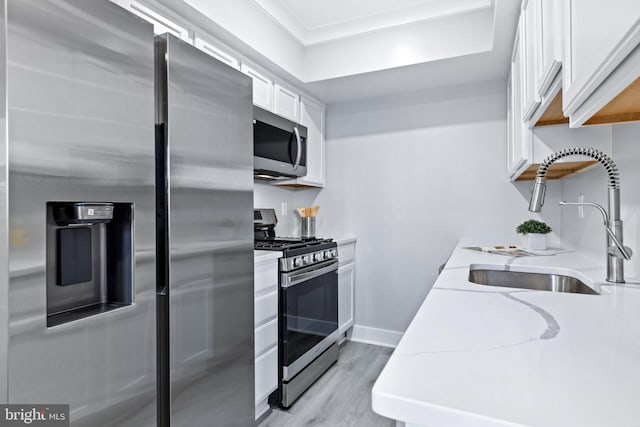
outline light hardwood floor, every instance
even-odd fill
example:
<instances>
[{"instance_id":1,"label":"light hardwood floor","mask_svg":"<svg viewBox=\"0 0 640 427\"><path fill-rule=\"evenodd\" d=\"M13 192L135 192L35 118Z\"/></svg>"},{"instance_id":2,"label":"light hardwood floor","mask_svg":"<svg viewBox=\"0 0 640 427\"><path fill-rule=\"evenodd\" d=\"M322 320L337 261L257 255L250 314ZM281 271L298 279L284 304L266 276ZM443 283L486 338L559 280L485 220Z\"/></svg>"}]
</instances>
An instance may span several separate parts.
<instances>
[{"instance_id":1,"label":"light hardwood floor","mask_svg":"<svg viewBox=\"0 0 640 427\"><path fill-rule=\"evenodd\" d=\"M300 427L304 426L333 427L349 427L353 426L372 427L382 426L387 427L395 426L395 422L375 414L371 408L371 390L375 381L392 353L393 349L347 341L341 348L338 362L333 366L295 402L288 411L275 409L260 423L258 427Z\"/></svg>"}]
</instances>

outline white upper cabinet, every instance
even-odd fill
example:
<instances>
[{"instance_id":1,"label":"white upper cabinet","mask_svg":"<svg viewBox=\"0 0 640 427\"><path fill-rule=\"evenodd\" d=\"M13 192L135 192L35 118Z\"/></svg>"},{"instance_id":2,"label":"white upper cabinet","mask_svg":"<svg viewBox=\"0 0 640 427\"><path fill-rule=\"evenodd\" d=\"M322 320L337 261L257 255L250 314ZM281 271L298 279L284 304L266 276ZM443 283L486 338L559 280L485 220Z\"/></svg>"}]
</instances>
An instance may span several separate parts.
<instances>
[{"instance_id":1,"label":"white upper cabinet","mask_svg":"<svg viewBox=\"0 0 640 427\"><path fill-rule=\"evenodd\" d=\"M537 73L539 60L539 54L542 37L539 29L541 25L540 6L541 0L524 0L520 20L520 47L524 56L523 67L522 102L522 121L528 121L541 103L538 87Z\"/></svg>"},{"instance_id":2,"label":"white upper cabinet","mask_svg":"<svg viewBox=\"0 0 640 427\"><path fill-rule=\"evenodd\" d=\"M640 76L640 52L637 48L640 43L640 0L564 0L565 9L564 13L563 98L564 113L570 117L570 126L575 127L584 124L610 123L618 121L637 120L640 116L640 104L637 85L632 85ZM631 86L635 92L625 100L615 99Z\"/></svg>"},{"instance_id":3,"label":"white upper cabinet","mask_svg":"<svg viewBox=\"0 0 640 427\"><path fill-rule=\"evenodd\" d=\"M295 92L275 82L274 87L274 112L279 115L295 122L300 122L300 96Z\"/></svg>"},{"instance_id":4,"label":"white upper cabinet","mask_svg":"<svg viewBox=\"0 0 640 427\"><path fill-rule=\"evenodd\" d=\"M562 50L563 46L561 25L562 15L562 2L555 0L528 0L523 3L527 6L522 12L524 16L526 49L524 82L526 95L530 98L523 111L523 118L529 128L539 125L564 123L568 121L562 114L562 106L561 93L562 80L560 71L562 67ZM527 106L532 109L526 110Z\"/></svg>"},{"instance_id":5,"label":"white upper cabinet","mask_svg":"<svg viewBox=\"0 0 640 427\"><path fill-rule=\"evenodd\" d=\"M523 51L523 36L524 29L522 25L518 27L515 40L511 64L511 72L508 84L507 93L508 97L507 102L508 132L507 138L508 144L508 160L507 164L508 174L511 180L515 180L531 163L532 131L522 122L524 83L525 71L523 65L525 58Z\"/></svg>"},{"instance_id":6,"label":"white upper cabinet","mask_svg":"<svg viewBox=\"0 0 640 427\"><path fill-rule=\"evenodd\" d=\"M307 144L307 175L301 179L305 183L311 186L323 187L325 182L325 144L324 140L325 120L325 106L303 95L301 105L301 124L307 127L308 131Z\"/></svg>"},{"instance_id":7,"label":"white upper cabinet","mask_svg":"<svg viewBox=\"0 0 640 427\"><path fill-rule=\"evenodd\" d=\"M274 107L274 81L269 77L246 64L241 64L241 71L252 78L253 82L253 104L269 111L273 111Z\"/></svg>"},{"instance_id":8,"label":"white upper cabinet","mask_svg":"<svg viewBox=\"0 0 640 427\"><path fill-rule=\"evenodd\" d=\"M222 50L210 43L201 38L196 36L194 40L195 46L204 52L223 62L236 69L240 69L240 63L239 59L232 55Z\"/></svg>"},{"instance_id":9,"label":"white upper cabinet","mask_svg":"<svg viewBox=\"0 0 640 427\"><path fill-rule=\"evenodd\" d=\"M158 12L134 0L112 0L112 2L117 4L137 15L143 19L153 24L155 34L160 34L169 33L177 37L190 43L192 43L192 39L189 33L188 29L184 28Z\"/></svg>"},{"instance_id":10,"label":"white upper cabinet","mask_svg":"<svg viewBox=\"0 0 640 427\"><path fill-rule=\"evenodd\" d=\"M539 40L540 44L539 55L539 61L537 70L538 94L543 97L547 95L554 81L559 75L562 64L562 29L561 29L563 14L562 2L557 0L537 0L539 9L538 13L540 17L538 30L540 34Z\"/></svg>"}]
</instances>

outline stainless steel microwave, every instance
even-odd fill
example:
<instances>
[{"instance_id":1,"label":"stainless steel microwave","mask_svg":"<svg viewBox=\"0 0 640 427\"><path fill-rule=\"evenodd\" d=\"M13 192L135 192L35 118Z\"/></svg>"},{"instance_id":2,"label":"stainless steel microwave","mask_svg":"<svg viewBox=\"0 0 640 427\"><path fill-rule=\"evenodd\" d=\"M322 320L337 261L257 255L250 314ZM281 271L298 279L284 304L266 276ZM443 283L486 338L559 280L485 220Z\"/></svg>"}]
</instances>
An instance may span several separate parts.
<instances>
[{"instance_id":1,"label":"stainless steel microwave","mask_svg":"<svg viewBox=\"0 0 640 427\"><path fill-rule=\"evenodd\" d=\"M254 178L259 179L271 180L286 179L305 176L307 172L307 128L263 109L254 106Z\"/></svg>"}]
</instances>

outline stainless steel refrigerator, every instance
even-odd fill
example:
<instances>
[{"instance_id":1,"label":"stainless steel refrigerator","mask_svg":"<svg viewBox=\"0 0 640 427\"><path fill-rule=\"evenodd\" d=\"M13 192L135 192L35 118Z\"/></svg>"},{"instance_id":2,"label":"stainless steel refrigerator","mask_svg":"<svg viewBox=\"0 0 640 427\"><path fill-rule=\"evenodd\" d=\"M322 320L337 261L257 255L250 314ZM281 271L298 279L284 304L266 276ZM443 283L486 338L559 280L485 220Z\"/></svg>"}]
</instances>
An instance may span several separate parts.
<instances>
[{"instance_id":1,"label":"stainless steel refrigerator","mask_svg":"<svg viewBox=\"0 0 640 427\"><path fill-rule=\"evenodd\" d=\"M154 155L154 52L152 27L107 1L80 1L2 0L1 41L2 103L7 118L2 120L0 163L0 274L0 393L3 403L26 404L69 404L73 426L154 426L156 422L156 322Z\"/></svg>"},{"instance_id":2,"label":"stainless steel refrigerator","mask_svg":"<svg viewBox=\"0 0 640 427\"><path fill-rule=\"evenodd\" d=\"M0 104L0 403L34 404L69 404L71 424L75 426L253 425L253 319L251 91L249 78L170 38L165 43L169 71L156 68L155 52L163 43L155 42L152 26L107 0L0 0ZM157 102L155 81L165 75L165 101ZM154 126L160 117L164 126Z\"/></svg>"},{"instance_id":3,"label":"stainless steel refrigerator","mask_svg":"<svg viewBox=\"0 0 640 427\"><path fill-rule=\"evenodd\" d=\"M253 192L252 79L170 35L156 37L156 107L158 232L158 275L159 413L160 425L197 426L254 426L253 269Z\"/></svg>"}]
</instances>

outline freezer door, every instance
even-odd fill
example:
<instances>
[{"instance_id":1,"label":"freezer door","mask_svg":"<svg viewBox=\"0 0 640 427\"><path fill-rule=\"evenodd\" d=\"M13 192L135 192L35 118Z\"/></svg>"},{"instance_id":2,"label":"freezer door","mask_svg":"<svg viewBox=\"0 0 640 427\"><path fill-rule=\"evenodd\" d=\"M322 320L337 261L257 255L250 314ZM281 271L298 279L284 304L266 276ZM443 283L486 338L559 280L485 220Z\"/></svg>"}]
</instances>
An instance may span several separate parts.
<instances>
[{"instance_id":1,"label":"freezer door","mask_svg":"<svg viewBox=\"0 0 640 427\"><path fill-rule=\"evenodd\" d=\"M8 341L0 334L1 345L8 348L8 381L6 385L9 403L34 404L69 404L72 426L156 426L155 310L154 101L153 28L109 1L59 0L7 0L7 80L9 183L9 250ZM133 304L51 327L47 326L47 285L70 297L84 285L59 286L46 253L47 203L67 201L122 202L133 205ZM100 284L108 272L96 267L91 278Z\"/></svg>"},{"instance_id":2,"label":"freezer door","mask_svg":"<svg viewBox=\"0 0 640 427\"><path fill-rule=\"evenodd\" d=\"M252 82L248 77L170 35L157 37L156 55L160 63L166 62L166 69L158 76L158 118L164 129L168 176L167 181L168 231L170 262L168 266L168 287L161 290L159 298L168 298L168 311L160 323L166 322L166 327L170 372L166 404L159 409L170 412L172 426L218 425L223 426L246 426L254 424L253 216Z\"/></svg>"}]
</instances>

